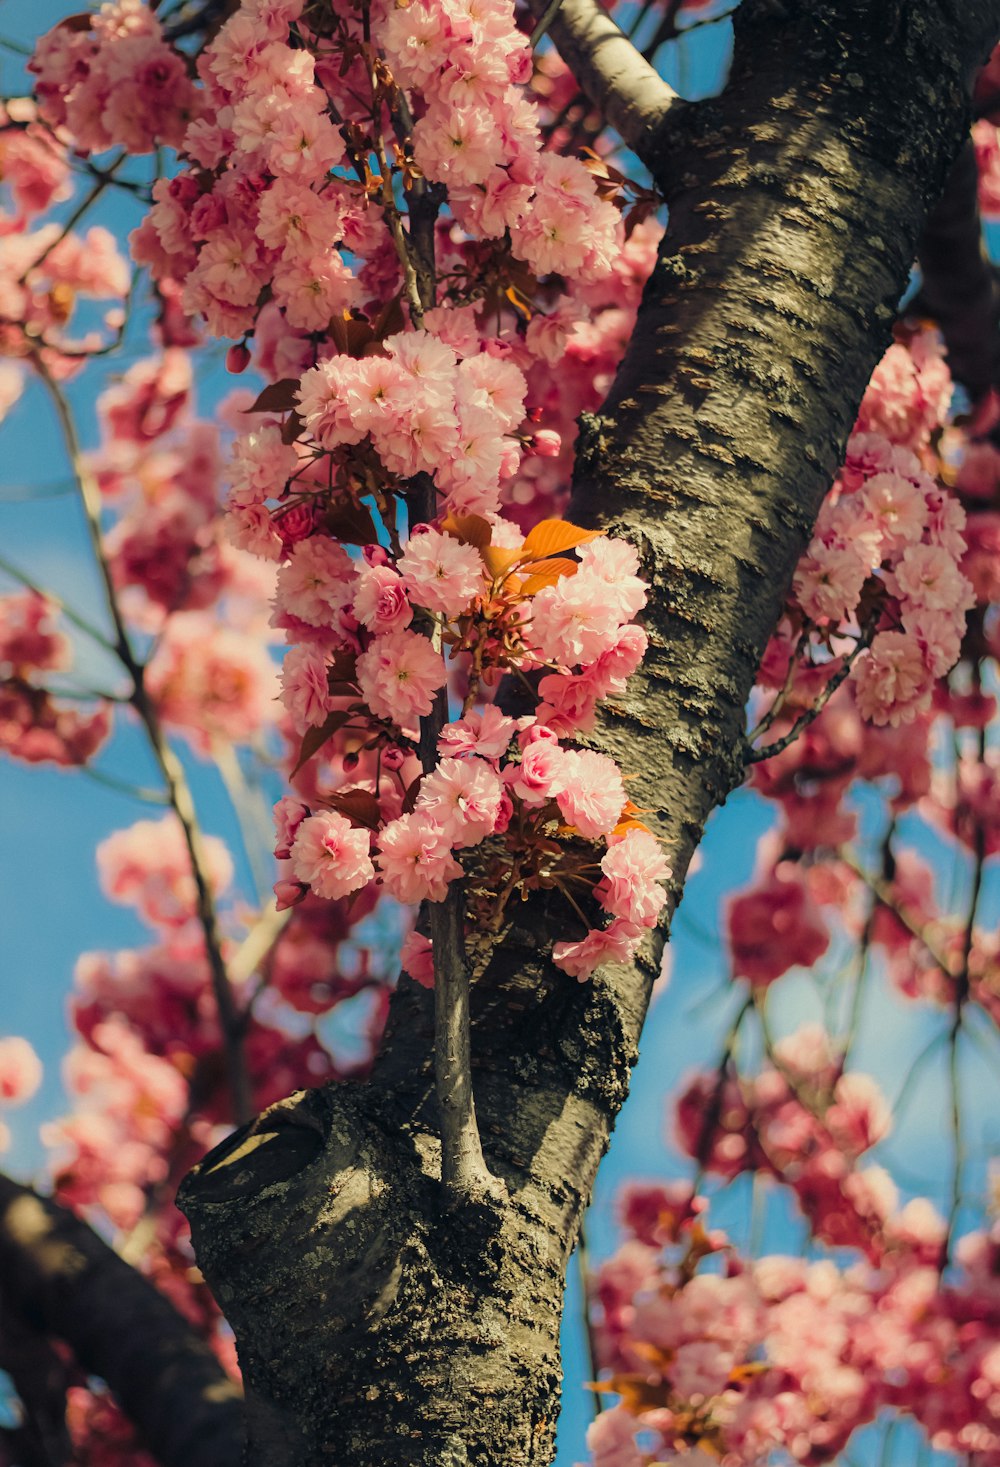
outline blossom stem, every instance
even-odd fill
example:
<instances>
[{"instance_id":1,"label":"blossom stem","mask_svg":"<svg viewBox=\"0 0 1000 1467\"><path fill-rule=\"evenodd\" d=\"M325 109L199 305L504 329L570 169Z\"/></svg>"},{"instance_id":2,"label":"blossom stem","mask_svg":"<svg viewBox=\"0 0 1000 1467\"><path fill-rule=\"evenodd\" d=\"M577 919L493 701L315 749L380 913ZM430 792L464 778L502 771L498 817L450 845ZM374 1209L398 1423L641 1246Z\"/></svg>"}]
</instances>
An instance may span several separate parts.
<instances>
[{"instance_id":1,"label":"blossom stem","mask_svg":"<svg viewBox=\"0 0 1000 1467\"><path fill-rule=\"evenodd\" d=\"M253 1116L252 1096L242 1041L243 1026L224 959L215 901L208 874L207 854L192 795L183 766L166 738L156 707L145 686L145 669L132 646L105 551L100 520L100 488L81 451L69 403L37 350L33 357L35 368L54 406L80 496L94 555L102 580L113 629L112 648L132 682L130 701L145 729L149 744L164 783L168 801L181 823L196 889L196 912L203 936L223 1039L234 1118L241 1124Z\"/></svg>"}]
</instances>

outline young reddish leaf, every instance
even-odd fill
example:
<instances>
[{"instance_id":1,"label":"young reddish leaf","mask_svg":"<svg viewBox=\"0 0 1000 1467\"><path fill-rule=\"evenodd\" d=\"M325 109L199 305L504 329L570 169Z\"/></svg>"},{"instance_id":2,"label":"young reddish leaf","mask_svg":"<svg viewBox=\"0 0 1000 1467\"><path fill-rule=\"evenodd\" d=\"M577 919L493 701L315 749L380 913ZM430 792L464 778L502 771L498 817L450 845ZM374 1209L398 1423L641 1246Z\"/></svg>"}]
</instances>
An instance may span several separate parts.
<instances>
[{"instance_id":1,"label":"young reddish leaf","mask_svg":"<svg viewBox=\"0 0 1000 1467\"><path fill-rule=\"evenodd\" d=\"M341 649L336 652L328 670L328 679L330 683L337 682L347 682L352 684L352 690L356 683L356 654L348 649Z\"/></svg>"},{"instance_id":2,"label":"young reddish leaf","mask_svg":"<svg viewBox=\"0 0 1000 1467\"><path fill-rule=\"evenodd\" d=\"M441 523L442 530L465 544L471 545L482 551L491 544L492 527L486 519L474 514L460 516L450 512Z\"/></svg>"},{"instance_id":3,"label":"young reddish leaf","mask_svg":"<svg viewBox=\"0 0 1000 1467\"><path fill-rule=\"evenodd\" d=\"M336 709L328 714L322 725L310 727L303 737L298 758L291 772L291 777L295 776L300 770L325 744L343 725L351 715L348 710Z\"/></svg>"},{"instance_id":4,"label":"young reddish leaf","mask_svg":"<svg viewBox=\"0 0 1000 1467\"><path fill-rule=\"evenodd\" d=\"M298 411L292 410L282 425L280 437L283 444L290 445L297 441L302 433L304 422Z\"/></svg>"},{"instance_id":5,"label":"young reddish leaf","mask_svg":"<svg viewBox=\"0 0 1000 1467\"><path fill-rule=\"evenodd\" d=\"M246 409L246 413L264 412L281 413L293 411L297 405L297 394L300 384L298 379L289 378L280 380L265 387L260 393L250 408Z\"/></svg>"},{"instance_id":6,"label":"young reddish leaf","mask_svg":"<svg viewBox=\"0 0 1000 1467\"><path fill-rule=\"evenodd\" d=\"M585 530L565 520L544 519L530 531L525 541L521 554L524 559L540 559L560 553L600 537L604 532Z\"/></svg>"},{"instance_id":7,"label":"young reddish leaf","mask_svg":"<svg viewBox=\"0 0 1000 1467\"><path fill-rule=\"evenodd\" d=\"M333 503L323 516L324 527L337 539L346 544L363 546L377 543L378 537L373 517L368 507L359 502L346 498Z\"/></svg>"},{"instance_id":8,"label":"young reddish leaf","mask_svg":"<svg viewBox=\"0 0 1000 1467\"><path fill-rule=\"evenodd\" d=\"M401 811L402 814L409 814L414 810L419 790L423 780L423 774L419 774L411 783L406 790L402 804Z\"/></svg>"},{"instance_id":9,"label":"young reddish leaf","mask_svg":"<svg viewBox=\"0 0 1000 1467\"><path fill-rule=\"evenodd\" d=\"M525 578L521 587L521 594L529 596L546 587L554 584L561 578L575 574L579 568L577 562L563 557L558 557L539 562L533 566L531 573Z\"/></svg>"},{"instance_id":10,"label":"young reddish leaf","mask_svg":"<svg viewBox=\"0 0 1000 1467\"><path fill-rule=\"evenodd\" d=\"M350 789L336 792L328 797L327 802L334 810L346 816L353 825L373 830L378 827L381 817L379 803L375 795L363 789Z\"/></svg>"},{"instance_id":11,"label":"young reddish leaf","mask_svg":"<svg viewBox=\"0 0 1000 1467\"><path fill-rule=\"evenodd\" d=\"M401 294L397 292L382 308L377 315L372 328L374 337L379 341L388 336L404 329L405 321L401 303Z\"/></svg>"}]
</instances>

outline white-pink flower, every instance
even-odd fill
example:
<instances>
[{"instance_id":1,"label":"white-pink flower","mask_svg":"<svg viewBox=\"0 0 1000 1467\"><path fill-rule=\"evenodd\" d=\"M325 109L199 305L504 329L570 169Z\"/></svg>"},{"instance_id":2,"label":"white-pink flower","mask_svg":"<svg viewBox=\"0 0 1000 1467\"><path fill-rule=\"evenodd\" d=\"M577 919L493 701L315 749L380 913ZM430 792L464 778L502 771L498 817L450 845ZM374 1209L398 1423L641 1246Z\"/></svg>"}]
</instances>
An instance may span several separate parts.
<instances>
[{"instance_id":1,"label":"white-pink flower","mask_svg":"<svg viewBox=\"0 0 1000 1467\"><path fill-rule=\"evenodd\" d=\"M595 838L610 833L618 823L626 798L620 770L614 760L607 756L591 750L577 751L563 751L553 792L566 823L575 827L586 837ZM548 748L545 744L531 747Z\"/></svg>"},{"instance_id":2,"label":"white-pink flower","mask_svg":"<svg viewBox=\"0 0 1000 1467\"><path fill-rule=\"evenodd\" d=\"M442 828L425 813L415 811L387 823L378 835L379 851L376 858L383 884L388 893L401 902L415 903L425 899L442 901L451 881L462 875L462 869L452 855L449 842Z\"/></svg>"},{"instance_id":3,"label":"white-pink flower","mask_svg":"<svg viewBox=\"0 0 1000 1467\"><path fill-rule=\"evenodd\" d=\"M605 877L595 890L602 905L612 915L644 927L653 927L666 898L662 883L670 878L671 869L656 838L649 832L633 828L620 838L612 841L600 864Z\"/></svg>"},{"instance_id":4,"label":"white-pink flower","mask_svg":"<svg viewBox=\"0 0 1000 1467\"><path fill-rule=\"evenodd\" d=\"M336 627L339 613L352 602L357 583L357 569L343 547L331 539L321 536L312 536L293 545L290 562L282 567L278 575L276 599L278 607L312 626L321 627Z\"/></svg>"},{"instance_id":5,"label":"white-pink flower","mask_svg":"<svg viewBox=\"0 0 1000 1467\"><path fill-rule=\"evenodd\" d=\"M617 917L606 929L591 929L582 940L576 942L558 941L553 948L553 960L556 965L582 982L589 978L596 968L607 962L621 963L629 961L637 950L645 929Z\"/></svg>"},{"instance_id":6,"label":"white-pink flower","mask_svg":"<svg viewBox=\"0 0 1000 1467\"><path fill-rule=\"evenodd\" d=\"M439 823L452 847L461 848L476 845L495 830L500 807L502 788L499 776L487 761L474 757L463 759L446 757L422 780L415 810L423 812Z\"/></svg>"},{"instance_id":7,"label":"white-pink flower","mask_svg":"<svg viewBox=\"0 0 1000 1467\"><path fill-rule=\"evenodd\" d=\"M397 563L412 600L430 610L456 617L466 610L474 596L484 588L484 565L477 549L431 527L420 526L412 533Z\"/></svg>"},{"instance_id":8,"label":"white-pink flower","mask_svg":"<svg viewBox=\"0 0 1000 1467\"><path fill-rule=\"evenodd\" d=\"M27 1039L19 1036L10 1036L0 1039L0 1104L11 1106L23 1104L35 1094L41 1082L43 1072L41 1063L34 1049Z\"/></svg>"},{"instance_id":9,"label":"white-pink flower","mask_svg":"<svg viewBox=\"0 0 1000 1467\"><path fill-rule=\"evenodd\" d=\"M366 884L376 874L370 856L370 834L365 830L354 829L344 815L328 811L308 816L298 827L291 849L291 864L296 877L310 886L317 895L329 899L344 897Z\"/></svg>"},{"instance_id":10,"label":"white-pink flower","mask_svg":"<svg viewBox=\"0 0 1000 1467\"><path fill-rule=\"evenodd\" d=\"M357 675L362 694L375 716L393 722L400 727L413 727L417 719L431 712L435 693L446 684L446 671L442 655L434 650L429 640L419 633L403 630L375 638L370 648L357 658Z\"/></svg>"}]
</instances>

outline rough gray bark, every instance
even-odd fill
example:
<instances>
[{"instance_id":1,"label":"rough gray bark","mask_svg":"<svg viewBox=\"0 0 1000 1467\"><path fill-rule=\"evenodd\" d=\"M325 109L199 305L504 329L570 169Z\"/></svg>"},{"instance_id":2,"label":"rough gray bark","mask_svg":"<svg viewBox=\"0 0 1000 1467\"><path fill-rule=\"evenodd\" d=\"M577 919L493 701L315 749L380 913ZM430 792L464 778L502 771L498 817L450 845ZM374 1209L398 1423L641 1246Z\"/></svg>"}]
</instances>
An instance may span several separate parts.
<instances>
[{"instance_id":1,"label":"rough gray bark","mask_svg":"<svg viewBox=\"0 0 1000 1467\"><path fill-rule=\"evenodd\" d=\"M113 1252L89 1227L69 1211L0 1174L0 1362L10 1370L29 1409L36 1434L45 1426L42 1462L70 1461L69 1443L53 1402L66 1380L49 1376L61 1363L44 1348L44 1340L59 1339L69 1345L80 1371L106 1380L129 1417L164 1467L235 1467L240 1455L243 1415L240 1393L200 1336L159 1291ZM18 1461L24 1461L25 1441L18 1441Z\"/></svg>"},{"instance_id":2,"label":"rough gray bark","mask_svg":"<svg viewBox=\"0 0 1000 1467\"><path fill-rule=\"evenodd\" d=\"M626 698L605 712L594 744L615 753L674 856L673 907L706 817L742 777L743 711L757 663L821 500L840 459L865 384L884 347L924 220L968 127L967 78L1000 31L1000 0L871 4L869 0L746 0L739 13L733 78L721 99L670 112L658 142L671 219L629 349L605 408L583 425L571 518L628 535L640 548L653 591L646 620L652 652ZM248 1393L249 1461L256 1467L464 1467L524 1467L551 1462L559 1383L558 1332L565 1265L617 1112L623 1101L664 933L654 934L633 967L610 967L581 987L550 967L539 950L568 928L567 908L544 894L521 906L495 951L477 954L473 1040L476 1101L489 1168L507 1184L509 1201L448 1212L441 1206L428 996L406 983L395 997L385 1047L368 1085L305 1093L275 1107L204 1160L181 1189L203 1271L236 1330Z\"/></svg>"}]
</instances>

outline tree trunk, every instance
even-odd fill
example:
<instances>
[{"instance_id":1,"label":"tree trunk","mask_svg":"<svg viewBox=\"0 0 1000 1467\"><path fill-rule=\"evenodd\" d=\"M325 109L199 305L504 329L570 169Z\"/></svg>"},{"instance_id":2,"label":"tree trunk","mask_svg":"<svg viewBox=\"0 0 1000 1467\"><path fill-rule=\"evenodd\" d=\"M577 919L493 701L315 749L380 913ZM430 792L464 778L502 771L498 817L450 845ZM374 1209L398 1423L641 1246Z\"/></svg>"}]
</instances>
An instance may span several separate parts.
<instances>
[{"instance_id":1,"label":"tree trunk","mask_svg":"<svg viewBox=\"0 0 1000 1467\"><path fill-rule=\"evenodd\" d=\"M658 146L671 218L627 354L602 413L583 422L571 518L627 535L639 548L652 591L646 622L651 652L624 699L607 707L592 743L616 756L673 857L672 907L708 814L743 777L743 713L761 652L776 621L795 565L839 462L867 380L885 347L923 223L968 128L968 76L1000 31L1000 0L809 3L743 0L732 79L721 99L671 111ZM518 907L510 930L475 966L473 1045L475 1090L488 1164L506 1185L510 1200L448 1213L441 1206L428 996L405 979L394 998L387 1039L369 1084L305 1093L275 1107L204 1160L181 1189L202 1268L236 1332L248 1395L248 1462L257 1467L523 1467L551 1462L559 1395L558 1340L565 1266L628 1080L665 933L653 934L634 966L606 968L582 987L551 967L542 954L575 920L557 896L541 895Z\"/></svg>"}]
</instances>

